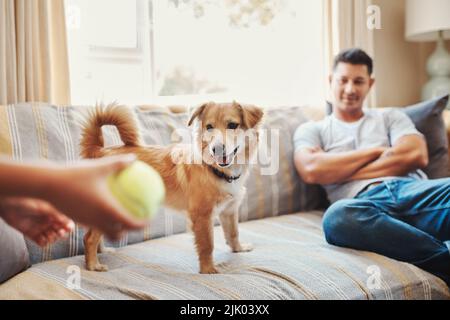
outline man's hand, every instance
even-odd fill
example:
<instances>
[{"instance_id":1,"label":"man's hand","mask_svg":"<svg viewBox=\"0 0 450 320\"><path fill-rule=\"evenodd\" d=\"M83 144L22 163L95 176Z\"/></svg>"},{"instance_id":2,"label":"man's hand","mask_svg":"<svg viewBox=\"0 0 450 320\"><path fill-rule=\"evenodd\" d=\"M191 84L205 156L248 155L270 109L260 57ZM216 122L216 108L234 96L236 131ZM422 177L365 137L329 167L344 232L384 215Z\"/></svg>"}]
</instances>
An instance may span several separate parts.
<instances>
[{"instance_id":1,"label":"man's hand","mask_svg":"<svg viewBox=\"0 0 450 320\"><path fill-rule=\"evenodd\" d=\"M377 178L389 176L403 176L412 171L426 167L428 164L428 154L425 140L420 135L408 135L399 139L393 147L385 150L377 160L365 166L359 170L353 175L347 181L357 180Z\"/></svg>"}]
</instances>

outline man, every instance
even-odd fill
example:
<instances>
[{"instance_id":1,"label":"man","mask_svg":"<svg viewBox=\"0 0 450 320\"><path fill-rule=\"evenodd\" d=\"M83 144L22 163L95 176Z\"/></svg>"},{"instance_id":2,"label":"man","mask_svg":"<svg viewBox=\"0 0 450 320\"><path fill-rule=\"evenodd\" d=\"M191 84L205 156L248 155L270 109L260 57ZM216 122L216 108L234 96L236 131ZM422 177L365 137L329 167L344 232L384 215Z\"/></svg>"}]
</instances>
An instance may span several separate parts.
<instances>
[{"instance_id":1,"label":"man","mask_svg":"<svg viewBox=\"0 0 450 320\"><path fill-rule=\"evenodd\" d=\"M329 79L333 95L333 112L322 121L305 123L296 130L294 137L296 167L302 179L308 183L321 184L326 190L332 204L327 210L323 219L323 227L327 242L334 245L375 252L402 261L411 263L438 276L450 286L450 179L427 180L425 174L420 170L428 165L427 147L423 136L417 131L412 122L405 114L398 110L363 109L363 103L375 81L372 77L373 60L361 49L351 49L341 52L335 59L333 71Z\"/></svg>"}]
</instances>

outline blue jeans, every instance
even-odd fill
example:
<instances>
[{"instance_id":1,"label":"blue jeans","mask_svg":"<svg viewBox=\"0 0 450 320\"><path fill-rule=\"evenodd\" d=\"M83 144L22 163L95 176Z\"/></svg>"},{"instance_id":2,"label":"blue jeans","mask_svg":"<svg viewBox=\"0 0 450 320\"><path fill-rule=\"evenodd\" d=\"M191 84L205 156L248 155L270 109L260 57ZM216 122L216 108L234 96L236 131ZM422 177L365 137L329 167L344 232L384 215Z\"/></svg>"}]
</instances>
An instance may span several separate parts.
<instances>
[{"instance_id":1,"label":"blue jeans","mask_svg":"<svg viewBox=\"0 0 450 320\"><path fill-rule=\"evenodd\" d=\"M373 188L359 194L355 198L339 200L330 206L323 217L323 226L327 242L334 245L374 252L401 261L411 263L441 278L450 286L450 178L431 180L416 180L408 178L400 178L386 181Z\"/></svg>"}]
</instances>

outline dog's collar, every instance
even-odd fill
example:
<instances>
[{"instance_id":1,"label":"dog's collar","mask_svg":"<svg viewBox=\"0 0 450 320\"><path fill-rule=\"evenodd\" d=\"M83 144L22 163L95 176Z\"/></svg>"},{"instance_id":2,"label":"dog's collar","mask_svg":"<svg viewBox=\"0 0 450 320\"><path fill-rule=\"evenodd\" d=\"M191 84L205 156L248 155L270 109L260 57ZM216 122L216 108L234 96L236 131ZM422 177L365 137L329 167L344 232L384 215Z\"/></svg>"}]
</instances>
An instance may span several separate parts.
<instances>
[{"instance_id":1,"label":"dog's collar","mask_svg":"<svg viewBox=\"0 0 450 320\"><path fill-rule=\"evenodd\" d=\"M238 180L241 176L241 174L240 174L237 176L230 176L221 171L216 168L212 166L209 166L213 173L219 178L223 179L229 183L231 183L236 180Z\"/></svg>"}]
</instances>

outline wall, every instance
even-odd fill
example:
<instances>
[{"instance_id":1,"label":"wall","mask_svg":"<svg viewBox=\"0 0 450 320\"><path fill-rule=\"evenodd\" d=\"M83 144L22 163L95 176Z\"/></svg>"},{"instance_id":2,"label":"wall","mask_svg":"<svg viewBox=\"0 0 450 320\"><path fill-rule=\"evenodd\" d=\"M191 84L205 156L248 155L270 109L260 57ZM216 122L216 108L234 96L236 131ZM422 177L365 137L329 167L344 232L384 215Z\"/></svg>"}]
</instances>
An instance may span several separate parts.
<instances>
[{"instance_id":1,"label":"wall","mask_svg":"<svg viewBox=\"0 0 450 320\"><path fill-rule=\"evenodd\" d=\"M435 44L431 42L427 43L407 42L404 37L405 19L405 0L373 0L373 4L377 5L381 8L382 30L374 30L374 57L377 97L377 104L379 107L396 106L402 106L415 103L420 101L420 96L421 88L428 78L425 69L426 60L434 49ZM447 48L450 50L450 41L446 41Z\"/></svg>"}]
</instances>

